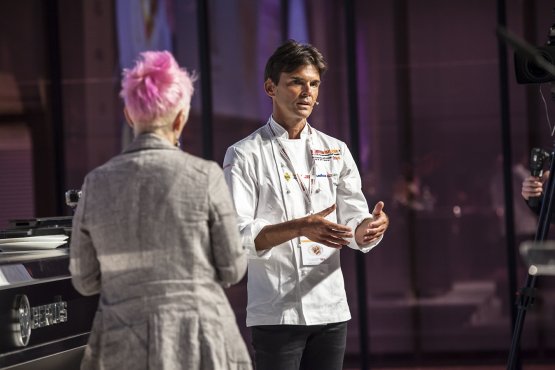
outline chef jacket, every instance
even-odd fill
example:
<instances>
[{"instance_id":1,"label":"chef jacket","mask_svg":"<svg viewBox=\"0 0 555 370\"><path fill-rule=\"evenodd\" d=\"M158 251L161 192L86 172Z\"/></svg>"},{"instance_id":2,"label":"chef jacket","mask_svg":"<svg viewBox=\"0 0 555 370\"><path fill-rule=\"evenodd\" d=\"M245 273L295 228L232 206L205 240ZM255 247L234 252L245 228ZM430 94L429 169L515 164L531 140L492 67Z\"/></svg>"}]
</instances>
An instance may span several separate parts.
<instances>
[{"instance_id":1,"label":"chef jacket","mask_svg":"<svg viewBox=\"0 0 555 370\"><path fill-rule=\"evenodd\" d=\"M362 220L372 217L361 189L361 180L356 165L346 144L315 129L307 123L302 131L299 139L290 140L287 131L270 117L268 123L247 137L228 148L224 161L224 172L238 216L240 234L248 255L248 284L247 326L288 324L293 325L315 325L347 321L351 318L346 296L340 262L340 250L335 250L322 264L307 266L302 262L299 237L266 250L256 251L254 241L260 231L267 226L306 216L309 212L318 212L336 203L336 210L325 218L330 221L349 226L354 231ZM381 239L361 248L352 237L348 247L365 252L370 251ZM311 177L313 182L308 203L301 186L309 188ZM301 178L302 186L296 179Z\"/></svg>"}]
</instances>

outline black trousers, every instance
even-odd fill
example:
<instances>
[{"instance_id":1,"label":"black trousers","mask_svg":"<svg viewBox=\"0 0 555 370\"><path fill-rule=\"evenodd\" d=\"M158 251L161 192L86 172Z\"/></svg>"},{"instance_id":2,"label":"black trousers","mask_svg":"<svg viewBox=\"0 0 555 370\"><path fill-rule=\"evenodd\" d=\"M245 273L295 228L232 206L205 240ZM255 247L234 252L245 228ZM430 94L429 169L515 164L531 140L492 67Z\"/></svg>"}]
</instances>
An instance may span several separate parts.
<instances>
[{"instance_id":1,"label":"black trousers","mask_svg":"<svg viewBox=\"0 0 555 370\"><path fill-rule=\"evenodd\" d=\"M347 327L347 322L323 325L314 325L310 326L298 325L268 325L251 327L252 333L252 342L255 352L255 370L341 370L343 366L343 361L346 343Z\"/></svg>"}]
</instances>

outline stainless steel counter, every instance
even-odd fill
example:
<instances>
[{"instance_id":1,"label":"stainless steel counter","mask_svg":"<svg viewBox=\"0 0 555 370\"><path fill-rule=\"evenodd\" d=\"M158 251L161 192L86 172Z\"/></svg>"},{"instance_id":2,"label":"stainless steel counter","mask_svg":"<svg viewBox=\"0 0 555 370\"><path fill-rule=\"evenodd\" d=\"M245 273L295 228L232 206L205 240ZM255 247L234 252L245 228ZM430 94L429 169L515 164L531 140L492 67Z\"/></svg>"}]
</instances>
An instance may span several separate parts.
<instances>
[{"instance_id":1,"label":"stainless steel counter","mask_svg":"<svg viewBox=\"0 0 555 370\"><path fill-rule=\"evenodd\" d=\"M68 248L23 252L0 252L0 369L71 369L77 369L87 340L98 301L98 296L86 297L82 296L73 288L68 268L69 263Z\"/></svg>"}]
</instances>

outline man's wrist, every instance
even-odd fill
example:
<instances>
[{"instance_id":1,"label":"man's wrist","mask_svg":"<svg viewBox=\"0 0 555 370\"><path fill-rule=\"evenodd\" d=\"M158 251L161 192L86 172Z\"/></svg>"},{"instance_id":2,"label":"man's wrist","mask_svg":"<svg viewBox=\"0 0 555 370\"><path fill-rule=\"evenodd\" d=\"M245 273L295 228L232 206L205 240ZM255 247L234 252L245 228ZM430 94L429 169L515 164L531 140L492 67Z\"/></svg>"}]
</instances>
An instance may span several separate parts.
<instances>
[{"instance_id":1,"label":"man's wrist","mask_svg":"<svg viewBox=\"0 0 555 370\"><path fill-rule=\"evenodd\" d=\"M291 226L294 231L294 236L295 238L299 238L303 236L304 232L304 227L303 218L298 218L300 219L296 219L291 222Z\"/></svg>"}]
</instances>

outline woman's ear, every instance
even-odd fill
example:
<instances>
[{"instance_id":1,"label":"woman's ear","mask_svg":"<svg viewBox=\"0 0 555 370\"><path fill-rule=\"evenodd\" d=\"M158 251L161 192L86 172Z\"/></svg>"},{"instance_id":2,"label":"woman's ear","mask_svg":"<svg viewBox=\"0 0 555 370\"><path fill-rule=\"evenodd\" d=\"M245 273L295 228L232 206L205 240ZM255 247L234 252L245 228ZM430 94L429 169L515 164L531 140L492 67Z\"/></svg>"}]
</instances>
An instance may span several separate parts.
<instances>
[{"instance_id":1,"label":"woman's ear","mask_svg":"<svg viewBox=\"0 0 555 370\"><path fill-rule=\"evenodd\" d=\"M128 111L126 107L125 107L123 111L124 111L125 118L127 123L130 127L134 129L134 123L131 119Z\"/></svg>"},{"instance_id":2,"label":"woman's ear","mask_svg":"<svg viewBox=\"0 0 555 370\"><path fill-rule=\"evenodd\" d=\"M180 135L187 121L187 115L184 108L178 112L178 113L172 124L172 130Z\"/></svg>"}]
</instances>

